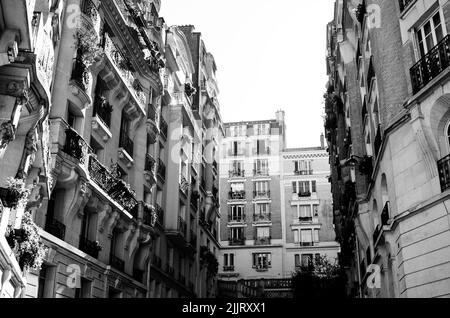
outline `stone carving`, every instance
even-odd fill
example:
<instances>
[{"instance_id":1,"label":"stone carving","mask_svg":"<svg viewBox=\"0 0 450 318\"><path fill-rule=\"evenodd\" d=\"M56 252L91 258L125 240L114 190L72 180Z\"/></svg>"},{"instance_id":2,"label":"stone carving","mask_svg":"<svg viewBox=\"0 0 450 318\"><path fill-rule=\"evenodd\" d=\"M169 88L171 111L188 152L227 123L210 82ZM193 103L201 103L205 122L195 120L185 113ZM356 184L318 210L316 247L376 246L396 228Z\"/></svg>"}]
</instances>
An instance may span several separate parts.
<instances>
[{"instance_id":1,"label":"stone carving","mask_svg":"<svg viewBox=\"0 0 450 318\"><path fill-rule=\"evenodd\" d=\"M11 121L7 121L7 122L2 123L0 127L0 150L6 148L7 145L15 139L15 133L16 129Z\"/></svg>"}]
</instances>

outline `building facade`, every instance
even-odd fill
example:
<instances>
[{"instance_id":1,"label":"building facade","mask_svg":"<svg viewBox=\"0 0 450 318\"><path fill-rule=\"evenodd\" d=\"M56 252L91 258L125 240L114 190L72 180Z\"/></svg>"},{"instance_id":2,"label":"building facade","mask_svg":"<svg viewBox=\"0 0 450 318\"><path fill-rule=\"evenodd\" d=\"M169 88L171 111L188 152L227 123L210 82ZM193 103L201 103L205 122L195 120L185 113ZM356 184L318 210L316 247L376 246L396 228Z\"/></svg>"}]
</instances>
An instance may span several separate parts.
<instances>
[{"instance_id":1,"label":"building facade","mask_svg":"<svg viewBox=\"0 0 450 318\"><path fill-rule=\"evenodd\" d=\"M450 18L450 3L446 1L350 1L340 0L335 2L335 18L327 27L327 66L330 79L325 97L326 127L332 173L333 208L336 231L342 246L342 263L346 266L349 280L348 294L357 297L450 297L450 279L448 238L450 234L448 206L449 197L448 184L449 125L448 94L448 33Z\"/></svg>"},{"instance_id":2,"label":"building facade","mask_svg":"<svg viewBox=\"0 0 450 318\"><path fill-rule=\"evenodd\" d=\"M222 145L220 180L222 221L220 225L221 251L219 275L222 280L238 280L277 279L290 278L302 262L309 262L317 254L327 255L331 258L336 258L339 247L332 236L330 194L328 181L329 167L323 162L328 160L323 149L286 149L286 129L283 111L278 111L274 120L229 123L225 124L226 136ZM324 244L320 243L319 237L325 239ZM317 169L314 176L313 169ZM325 241L332 241L328 245Z\"/></svg>"},{"instance_id":3,"label":"building facade","mask_svg":"<svg viewBox=\"0 0 450 318\"><path fill-rule=\"evenodd\" d=\"M2 44L0 75L2 105L1 140L0 158L2 169L0 176L2 200L0 230L0 273L2 277L1 296L17 297L76 298L211 297L215 294L215 271L211 264L218 253L217 226L217 204L218 182L213 177L218 168L218 159L214 160L217 147L222 134L214 60L201 41L196 42L185 34L182 28L168 27L159 15L160 1L37 0L33 1L2 1ZM9 228L20 229L24 212L29 212L47 250L41 270L27 269L20 265L22 260L13 256L4 235ZM9 206L7 176L22 180L31 193L23 206Z\"/></svg>"}]
</instances>

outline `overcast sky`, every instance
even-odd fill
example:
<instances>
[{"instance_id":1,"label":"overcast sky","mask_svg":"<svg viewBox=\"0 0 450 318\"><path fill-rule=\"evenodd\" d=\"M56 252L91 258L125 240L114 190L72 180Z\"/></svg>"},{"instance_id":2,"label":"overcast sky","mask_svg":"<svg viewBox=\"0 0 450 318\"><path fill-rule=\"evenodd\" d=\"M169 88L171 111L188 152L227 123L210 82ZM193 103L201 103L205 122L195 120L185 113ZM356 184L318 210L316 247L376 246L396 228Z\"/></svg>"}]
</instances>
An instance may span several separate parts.
<instances>
[{"instance_id":1,"label":"overcast sky","mask_svg":"<svg viewBox=\"0 0 450 318\"><path fill-rule=\"evenodd\" d=\"M195 30L201 33L207 49L214 55L218 69L217 75L220 93L219 101L224 122L247 120L273 119L277 109L283 109L286 114L288 147L320 146L320 135L323 130L323 96L327 80L325 63L326 45L326 26L333 16L333 0L165 0L161 0L161 14L169 26L191 24L195 26Z\"/></svg>"}]
</instances>

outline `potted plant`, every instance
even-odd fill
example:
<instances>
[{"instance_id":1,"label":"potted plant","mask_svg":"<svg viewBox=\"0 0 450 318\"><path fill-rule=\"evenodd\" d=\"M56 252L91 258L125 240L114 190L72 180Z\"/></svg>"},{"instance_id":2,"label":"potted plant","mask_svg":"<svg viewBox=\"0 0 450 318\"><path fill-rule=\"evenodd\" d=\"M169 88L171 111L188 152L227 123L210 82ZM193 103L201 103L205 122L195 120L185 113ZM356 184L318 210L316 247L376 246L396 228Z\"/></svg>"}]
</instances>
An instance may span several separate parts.
<instances>
[{"instance_id":1,"label":"potted plant","mask_svg":"<svg viewBox=\"0 0 450 318\"><path fill-rule=\"evenodd\" d=\"M23 271L25 271L29 269L40 270L41 267L47 253L47 249L41 241L37 225L33 221L30 212L26 212L23 217L22 221L22 225L20 229L13 229L9 227L6 234L7 241L14 252L20 266Z\"/></svg>"},{"instance_id":2,"label":"potted plant","mask_svg":"<svg viewBox=\"0 0 450 318\"><path fill-rule=\"evenodd\" d=\"M1 194L1 199L4 206L10 208L15 208L19 205L25 205L28 197L30 193L30 190L25 188L25 184L23 180L10 177L6 180L6 188L4 188Z\"/></svg>"}]
</instances>

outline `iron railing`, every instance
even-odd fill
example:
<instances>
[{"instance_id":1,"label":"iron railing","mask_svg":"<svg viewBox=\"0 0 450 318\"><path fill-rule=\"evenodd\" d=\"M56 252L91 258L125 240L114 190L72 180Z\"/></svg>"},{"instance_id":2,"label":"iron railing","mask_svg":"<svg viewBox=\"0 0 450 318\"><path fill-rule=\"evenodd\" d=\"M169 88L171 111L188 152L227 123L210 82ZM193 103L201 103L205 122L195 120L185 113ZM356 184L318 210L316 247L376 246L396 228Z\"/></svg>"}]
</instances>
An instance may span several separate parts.
<instances>
[{"instance_id":1,"label":"iron railing","mask_svg":"<svg viewBox=\"0 0 450 318\"><path fill-rule=\"evenodd\" d=\"M313 217L311 216L307 217L299 217L299 221L300 223L307 222L311 222L313 221Z\"/></svg>"},{"instance_id":2,"label":"iron railing","mask_svg":"<svg viewBox=\"0 0 450 318\"><path fill-rule=\"evenodd\" d=\"M234 267L235 269L234 265L231 265L227 266L223 266L223 271L226 272L234 271Z\"/></svg>"},{"instance_id":3,"label":"iron railing","mask_svg":"<svg viewBox=\"0 0 450 318\"><path fill-rule=\"evenodd\" d=\"M269 174L269 170L267 169L253 169L253 175L256 176L268 176Z\"/></svg>"},{"instance_id":4,"label":"iron railing","mask_svg":"<svg viewBox=\"0 0 450 318\"><path fill-rule=\"evenodd\" d=\"M237 214L230 213L228 216L228 222L232 222L245 223L246 221L246 217L245 213L239 214L235 215Z\"/></svg>"},{"instance_id":5,"label":"iron railing","mask_svg":"<svg viewBox=\"0 0 450 318\"><path fill-rule=\"evenodd\" d=\"M90 152L90 148L86 141L74 130L69 127L66 131L66 139L65 144L63 149L64 153L65 153L78 160L81 164L85 164L87 157Z\"/></svg>"},{"instance_id":6,"label":"iron railing","mask_svg":"<svg viewBox=\"0 0 450 318\"><path fill-rule=\"evenodd\" d=\"M244 238L229 238L229 244L230 246L234 246L245 245L245 243L246 239Z\"/></svg>"},{"instance_id":7,"label":"iron railing","mask_svg":"<svg viewBox=\"0 0 450 318\"><path fill-rule=\"evenodd\" d=\"M94 258L98 258L99 252L101 249L97 242L92 241L83 236L80 236L80 238L79 249L89 255Z\"/></svg>"},{"instance_id":8,"label":"iron railing","mask_svg":"<svg viewBox=\"0 0 450 318\"><path fill-rule=\"evenodd\" d=\"M258 191L254 190L256 191L253 191L253 194L254 198L270 198L270 190Z\"/></svg>"},{"instance_id":9,"label":"iron railing","mask_svg":"<svg viewBox=\"0 0 450 318\"><path fill-rule=\"evenodd\" d=\"M159 177L163 180L165 180L166 172L166 167L164 163L161 159L158 159L158 173L157 173Z\"/></svg>"},{"instance_id":10,"label":"iron railing","mask_svg":"<svg viewBox=\"0 0 450 318\"><path fill-rule=\"evenodd\" d=\"M244 177L245 177L245 170L230 170L229 173L229 178Z\"/></svg>"},{"instance_id":11,"label":"iron railing","mask_svg":"<svg viewBox=\"0 0 450 318\"><path fill-rule=\"evenodd\" d=\"M268 237L254 237L254 244L257 245L270 245L271 243L271 238L270 236Z\"/></svg>"},{"instance_id":12,"label":"iron railing","mask_svg":"<svg viewBox=\"0 0 450 318\"><path fill-rule=\"evenodd\" d=\"M244 191L239 191L235 192L231 191L229 193L229 199L232 200L245 200L246 196L246 192Z\"/></svg>"},{"instance_id":13,"label":"iron railing","mask_svg":"<svg viewBox=\"0 0 450 318\"><path fill-rule=\"evenodd\" d=\"M254 216L254 222L266 222L271 221L271 213L255 213Z\"/></svg>"},{"instance_id":14,"label":"iron railing","mask_svg":"<svg viewBox=\"0 0 450 318\"><path fill-rule=\"evenodd\" d=\"M71 76L71 80L72 80L82 89L86 91L86 86L89 81L89 75L87 71L86 65L82 61L81 57L77 56L77 57L73 59L73 64Z\"/></svg>"},{"instance_id":15,"label":"iron railing","mask_svg":"<svg viewBox=\"0 0 450 318\"><path fill-rule=\"evenodd\" d=\"M414 64L410 70L412 85L414 94L418 93L421 89L425 87L429 82L435 78L445 70L450 64L450 35L448 35L434 47L424 56L415 64Z\"/></svg>"},{"instance_id":16,"label":"iron railing","mask_svg":"<svg viewBox=\"0 0 450 318\"><path fill-rule=\"evenodd\" d=\"M60 239L60 240L64 240L65 238L66 226L61 222L56 220L56 219L52 219L48 221L45 227L45 231Z\"/></svg>"}]
</instances>

